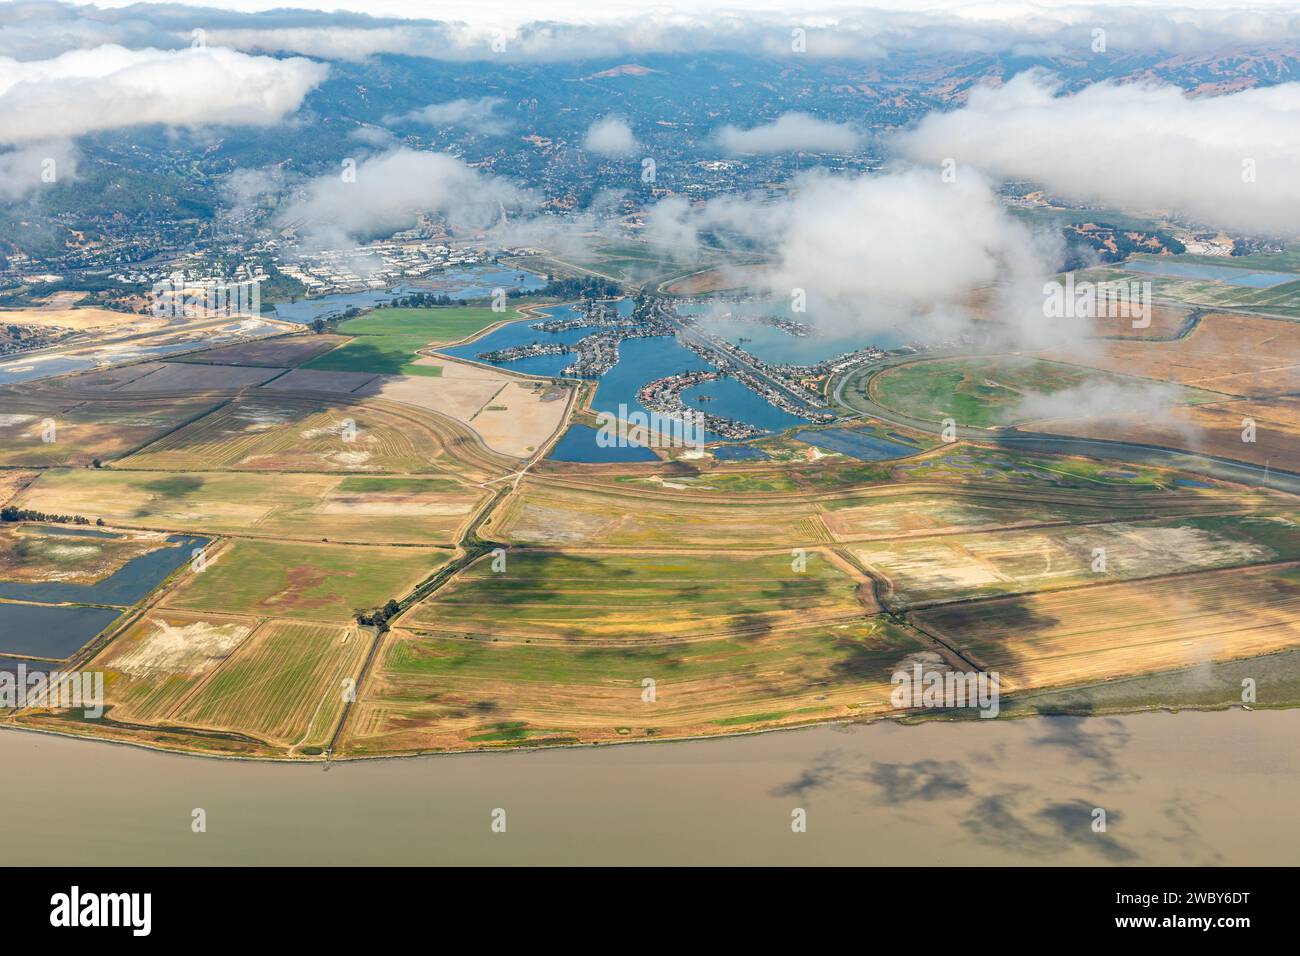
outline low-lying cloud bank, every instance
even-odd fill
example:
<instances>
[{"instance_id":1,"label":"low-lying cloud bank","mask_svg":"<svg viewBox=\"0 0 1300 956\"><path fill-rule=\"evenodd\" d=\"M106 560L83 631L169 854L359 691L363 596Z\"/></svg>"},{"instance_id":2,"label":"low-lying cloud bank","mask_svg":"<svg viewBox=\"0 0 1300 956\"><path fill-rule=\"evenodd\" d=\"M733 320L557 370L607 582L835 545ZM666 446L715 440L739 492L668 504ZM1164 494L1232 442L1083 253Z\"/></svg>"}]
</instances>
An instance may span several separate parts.
<instances>
[{"instance_id":1,"label":"low-lying cloud bank","mask_svg":"<svg viewBox=\"0 0 1300 956\"><path fill-rule=\"evenodd\" d=\"M865 140L864 135L849 124L820 120L806 113L792 112L781 115L773 122L745 129L730 125L722 127L716 135L717 142L726 152L736 155L802 152L845 154L854 152L861 148Z\"/></svg>"},{"instance_id":2,"label":"low-lying cloud bank","mask_svg":"<svg viewBox=\"0 0 1300 956\"><path fill-rule=\"evenodd\" d=\"M300 58L276 59L217 48L173 50L130 50L116 45L68 52L49 60L30 61L0 60L0 144L23 143L55 137L69 137L100 130L159 123L177 126L212 124L267 125L278 122L298 108L306 94L325 79L329 66Z\"/></svg>"},{"instance_id":3,"label":"low-lying cloud bank","mask_svg":"<svg viewBox=\"0 0 1300 956\"><path fill-rule=\"evenodd\" d=\"M659 203L647 214L647 238L682 255L698 247L702 231L774 257L764 281L773 297L791 303L805 295L808 313L824 325L871 331L894 329L906 321L905 335L916 340L939 340L961 335L995 334L993 327L977 326L973 300L982 295L1009 342L1025 347L1059 343L1080 334L1078 327L1044 318L1042 283L1054 270L1060 251L1058 240L1034 232L1007 214L990 185L972 169L961 169L955 182L944 182L936 170L908 169L870 177L846 177L815 173L799 178L788 196L771 202L758 197L725 197L694 206L676 198Z\"/></svg>"},{"instance_id":4,"label":"low-lying cloud bank","mask_svg":"<svg viewBox=\"0 0 1300 956\"><path fill-rule=\"evenodd\" d=\"M10 202L24 198L43 189L74 180L76 176L78 154L73 144L68 139L56 139L24 144L0 153L0 201Z\"/></svg>"},{"instance_id":5,"label":"low-lying cloud bank","mask_svg":"<svg viewBox=\"0 0 1300 956\"><path fill-rule=\"evenodd\" d=\"M506 180L481 174L453 156L401 148L352 164L346 161L338 173L313 178L284 206L278 217L281 225L293 227L313 244L326 247L347 245L354 240L389 234L413 226L422 214L444 215L452 226L480 231L503 221L509 208L532 205L529 195ZM246 193L259 184L248 180L242 184Z\"/></svg>"},{"instance_id":6,"label":"low-lying cloud bank","mask_svg":"<svg viewBox=\"0 0 1300 956\"><path fill-rule=\"evenodd\" d=\"M488 96L472 99L463 98L430 105L396 117L386 117L384 122L391 124L401 122L413 122L434 126L454 126L475 132L490 134L499 134L506 131L510 125L507 119L497 114L497 109L504 101L499 97Z\"/></svg>"},{"instance_id":7,"label":"low-lying cloud bank","mask_svg":"<svg viewBox=\"0 0 1300 956\"><path fill-rule=\"evenodd\" d=\"M1162 84L1096 84L1070 96L1059 95L1056 82L1044 72L1032 71L1018 75L1001 88L974 89L966 107L952 112L929 114L916 129L897 138L895 148L914 160L939 166L947 157L1000 177L1041 182L1050 192L1066 198L1135 210L1164 210L1212 226L1257 233L1294 235L1300 228L1300 82L1210 97L1191 97L1178 87Z\"/></svg>"},{"instance_id":8,"label":"low-lying cloud bank","mask_svg":"<svg viewBox=\"0 0 1300 956\"><path fill-rule=\"evenodd\" d=\"M1138 416L1147 421L1159 421L1167 424L1172 421L1169 410L1184 400L1184 392L1179 386L1167 383L1119 383L1099 375L1074 386L1051 392L1026 392L1014 413L1015 419L1029 422L1055 420L1090 420L1113 421Z\"/></svg>"},{"instance_id":9,"label":"low-lying cloud bank","mask_svg":"<svg viewBox=\"0 0 1300 956\"><path fill-rule=\"evenodd\" d=\"M1100 3L977 4L933 2L930 9L900 9L898 0L882 0L883 10L835 1L811 7L775 0L742 6L728 1L659 4L644 12L628 4L550 3L544 20L528 5L499 6L460 0L436 5L441 20L426 19L430 6L422 0L330 0L327 11L278 8L276 0L239 0L241 9L262 8L254 13L216 9L203 3L76 5L26 0L0 12L0 54L26 59L51 57L64 50L113 43L136 46L188 45L193 28L205 29L208 43L255 51L295 53L323 59L361 59L383 52L458 61L495 59L549 61L663 53L725 52L875 60L893 53L1015 54L1021 56L1093 55L1097 29L1105 30L1107 49L1125 54L1146 52L1195 53L1240 46L1294 42L1300 35L1296 4L1256 0L1247 8L1217 9L1193 1L1179 6L1122 6Z\"/></svg>"}]
</instances>

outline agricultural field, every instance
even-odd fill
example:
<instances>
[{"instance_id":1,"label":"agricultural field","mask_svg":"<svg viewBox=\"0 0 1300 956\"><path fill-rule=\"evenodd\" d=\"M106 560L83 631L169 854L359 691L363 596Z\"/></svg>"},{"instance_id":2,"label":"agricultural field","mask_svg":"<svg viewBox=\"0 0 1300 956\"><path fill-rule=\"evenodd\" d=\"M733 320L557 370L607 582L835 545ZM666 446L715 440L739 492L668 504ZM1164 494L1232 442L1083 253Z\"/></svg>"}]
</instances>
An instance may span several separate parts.
<instances>
[{"instance_id":1,"label":"agricultural field","mask_svg":"<svg viewBox=\"0 0 1300 956\"><path fill-rule=\"evenodd\" d=\"M1003 487L971 483L949 488L936 485L930 488L890 485L862 495L826 501L822 519L836 542L923 536L940 532L979 532L1047 524L1069 524L1170 515L1216 515L1233 512L1243 513L1266 504L1278 505L1280 498L1256 493L1207 488L1178 493L1144 492L1106 488L1061 490L1037 488L1021 489L1015 497L1008 497Z\"/></svg>"},{"instance_id":2,"label":"agricultural field","mask_svg":"<svg viewBox=\"0 0 1300 956\"><path fill-rule=\"evenodd\" d=\"M939 422L950 418L963 427L1007 426L1068 413L1079 402L1051 403L1051 396L1061 392L1112 389L1144 396L1144 404L1151 405L1150 382L1112 372L1104 372L1056 361L1005 356L924 360L888 368L870 380L870 396L883 407L921 420ZM1201 403L1223 397L1203 390L1171 388L1165 404ZM1110 343L1118 347L1151 348L1152 343ZM1044 413L1060 403L1060 411Z\"/></svg>"},{"instance_id":3,"label":"agricultural field","mask_svg":"<svg viewBox=\"0 0 1300 956\"><path fill-rule=\"evenodd\" d=\"M1294 396L1227 401L1168 409L1159 417L1141 413L1119 415L1105 419L1036 424L1035 430L1047 433L1139 443L1209 455L1281 470L1300 471L1300 409ZM1253 435L1247 432L1247 421L1254 423Z\"/></svg>"},{"instance_id":4,"label":"agricultural field","mask_svg":"<svg viewBox=\"0 0 1300 956\"><path fill-rule=\"evenodd\" d=\"M699 268L698 262L679 258L670 251L648 243L633 241L614 241L599 246L572 257L572 263L587 272L618 281L640 283L657 276L666 276L681 273L688 268Z\"/></svg>"},{"instance_id":5,"label":"agricultural field","mask_svg":"<svg viewBox=\"0 0 1300 956\"><path fill-rule=\"evenodd\" d=\"M349 724L342 748L352 754L489 748L712 734L825 720L879 715L890 710L890 675L912 655L933 647L906 628L878 617L843 623L778 629L757 634L635 647L572 648L553 645L457 640L399 629L389 634ZM655 701L642 700L647 678L655 682Z\"/></svg>"},{"instance_id":6,"label":"agricultural field","mask_svg":"<svg viewBox=\"0 0 1300 956\"><path fill-rule=\"evenodd\" d=\"M1090 716L1136 712L1141 710L1194 708L1225 709L1241 705L1244 682L1249 678L1257 692L1254 709L1300 707L1300 650L1283 650L1274 653L1223 661L1199 661L1194 664L1130 676L1110 677L1089 683L1029 690L1003 696L1001 714L1008 716L1032 716L1046 714Z\"/></svg>"},{"instance_id":7,"label":"agricultural field","mask_svg":"<svg viewBox=\"0 0 1300 956\"><path fill-rule=\"evenodd\" d=\"M660 291L667 295L678 296L696 296L725 291L762 288L764 277L769 268L765 263L729 266L707 269L661 283Z\"/></svg>"},{"instance_id":8,"label":"agricultural field","mask_svg":"<svg viewBox=\"0 0 1300 956\"><path fill-rule=\"evenodd\" d=\"M351 338L341 346L307 361L302 367L315 370L366 372L388 375L438 376L442 373L439 365L417 362L417 351L430 345L450 343L471 335L494 323L520 318L513 308L502 313L481 307L435 307L414 309L400 308L383 309L339 323L338 332Z\"/></svg>"},{"instance_id":9,"label":"agricultural field","mask_svg":"<svg viewBox=\"0 0 1300 956\"><path fill-rule=\"evenodd\" d=\"M16 506L51 513L66 513L104 519L108 525L162 530L205 531L279 539L395 544L450 544L488 492L444 478L393 479L304 474L288 476L253 473L82 470L47 472L16 497Z\"/></svg>"},{"instance_id":10,"label":"agricultural field","mask_svg":"<svg viewBox=\"0 0 1300 956\"><path fill-rule=\"evenodd\" d=\"M162 368L162 362L143 361L116 367L110 367L42 380L17 388L10 389L16 397L33 396L64 396L70 394L78 396L95 395L111 392L121 388L129 391L126 386Z\"/></svg>"},{"instance_id":11,"label":"agricultural field","mask_svg":"<svg viewBox=\"0 0 1300 956\"><path fill-rule=\"evenodd\" d=\"M784 499L777 501L749 500L714 494L684 494L670 481L641 488L530 481L495 511L483 533L504 541L528 545L686 548L812 546L829 541L817 518L817 507L812 501Z\"/></svg>"},{"instance_id":12,"label":"agricultural field","mask_svg":"<svg viewBox=\"0 0 1300 956\"><path fill-rule=\"evenodd\" d=\"M869 583L842 559L828 551L807 550L805 571L795 571L790 550L769 554L722 552L710 554L627 554L508 550L504 572L493 572L491 556L477 560L441 590L399 619L404 628L472 639L597 644L633 645L734 634L756 635L793 624L853 620L876 610Z\"/></svg>"},{"instance_id":13,"label":"agricultural field","mask_svg":"<svg viewBox=\"0 0 1300 956\"><path fill-rule=\"evenodd\" d=\"M294 368L343 344L347 339L342 336L327 334L294 334L211 349L188 356L179 361L186 363L277 368Z\"/></svg>"},{"instance_id":14,"label":"agricultural field","mask_svg":"<svg viewBox=\"0 0 1300 956\"><path fill-rule=\"evenodd\" d=\"M892 469L885 463L864 463L844 458L830 458L814 463L795 466L759 462L717 463L702 468L689 461L674 461L668 470L636 464L619 466L618 470L631 473L604 473L602 478L631 487L651 487L724 494L821 493L848 490L867 484L889 481ZM535 472L571 477L586 476L589 472L581 468L548 461L535 468Z\"/></svg>"},{"instance_id":15,"label":"agricultural field","mask_svg":"<svg viewBox=\"0 0 1300 956\"><path fill-rule=\"evenodd\" d=\"M385 406L362 403L339 405L297 398L260 394L256 397L238 399L149 445L123 462L126 467L146 469L241 469L287 471L349 471L426 472L439 470L445 455L436 429L417 411L401 412Z\"/></svg>"},{"instance_id":16,"label":"agricultural field","mask_svg":"<svg viewBox=\"0 0 1300 956\"><path fill-rule=\"evenodd\" d=\"M0 466L52 467L89 465L96 459L108 463L174 430L213 407L216 401L199 396L182 399L140 399L128 401L84 402L68 399L39 398L0 399L4 409L0 414Z\"/></svg>"},{"instance_id":17,"label":"agricultural field","mask_svg":"<svg viewBox=\"0 0 1300 956\"><path fill-rule=\"evenodd\" d=\"M955 443L937 449L923 456L894 465L891 473L897 481L952 481L966 484L976 482L1002 485L1005 493L1009 486L1025 489L1047 486L1061 488L1094 490L1109 489L1118 491L1143 493L1173 488L1194 480L1194 487L1212 484L1206 480L1168 469L1126 464L1118 464L1078 456L1037 454L965 443Z\"/></svg>"},{"instance_id":18,"label":"agricultural field","mask_svg":"<svg viewBox=\"0 0 1300 956\"><path fill-rule=\"evenodd\" d=\"M329 392L343 394L353 393L376 380L379 376L369 372L324 371L305 369L293 369L261 386L265 391L284 392Z\"/></svg>"},{"instance_id":19,"label":"agricultural field","mask_svg":"<svg viewBox=\"0 0 1300 956\"><path fill-rule=\"evenodd\" d=\"M1193 310L1187 307L1152 304L1150 308L1150 324L1143 327L1134 328L1134 314L1109 316L1103 315L1091 317L1088 332L1091 337L1143 340L1171 340L1180 336L1188 326Z\"/></svg>"},{"instance_id":20,"label":"agricultural field","mask_svg":"<svg viewBox=\"0 0 1300 956\"><path fill-rule=\"evenodd\" d=\"M1260 398L1290 394L1300 389L1300 322L1229 313L1213 313L1203 316L1194 330L1186 337L1173 342L1110 341L1097 343L1095 350L1072 352L1068 355L1044 353L1044 359L1065 359L1113 373L1174 382L1231 396Z\"/></svg>"},{"instance_id":21,"label":"agricultural field","mask_svg":"<svg viewBox=\"0 0 1300 956\"><path fill-rule=\"evenodd\" d=\"M373 636L355 627L271 620L258 626L194 693L182 700L169 716L178 725L244 734L292 752L318 754L327 746L342 715L346 682L355 680L372 643Z\"/></svg>"},{"instance_id":22,"label":"agricultural field","mask_svg":"<svg viewBox=\"0 0 1300 956\"><path fill-rule=\"evenodd\" d=\"M256 621L223 616L205 616L166 611L154 611L139 620L113 641L87 665L87 669L104 671L106 716L113 721L125 723L166 723L180 704L224 662L253 631Z\"/></svg>"},{"instance_id":23,"label":"agricultural field","mask_svg":"<svg viewBox=\"0 0 1300 956\"><path fill-rule=\"evenodd\" d=\"M923 631L940 636L980 666L1000 672L1006 690L1069 685L1250 657L1300 646L1300 566L1289 564L1184 575L1155 581L1134 582L953 605L917 612L912 616Z\"/></svg>"},{"instance_id":24,"label":"agricultural field","mask_svg":"<svg viewBox=\"0 0 1300 956\"><path fill-rule=\"evenodd\" d=\"M1293 511L1270 515L1258 514L1239 517L1200 517L1000 531L983 534L960 534L855 545L852 553L887 584L888 604L904 607L1074 586L1300 558L1300 513Z\"/></svg>"},{"instance_id":25,"label":"agricultural field","mask_svg":"<svg viewBox=\"0 0 1300 956\"><path fill-rule=\"evenodd\" d=\"M0 470L0 505L6 504L21 490L37 476L37 472L17 470Z\"/></svg>"},{"instance_id":26,"label":"agricultural field","mask_svg":"<svg viewBox=\"0 0 1300 956\"><path fill-rule=\"evenodd\" d=\"M447 561L451 552L421 548L292 543L250 539L233 540L211 556L202 572L187 574L163 602L165 607L200 612L224 611L255 616L345 623L361 612L376 609L390 599L400 598Z\"/></svg>"},{"instance_id":27,"label":"agricultural field","mask_svg":"<svg viewBox=\"0 0 1300 956\"><path fill-rule=\"evenodd\" d=\"M359 390L359 394L425 408L454 419L474 430L492 451L518 458L530 456L558 431L563 422L570 392L569 387L523 379L483 366L441 358L421 357L415 364L422 366L437 364L441 372L437 378L383 376Z\"/></svg>"},{"instance_id":28,"label":"agricultural field","mask_svg":"<svg viewBox=\"0 0 1300 956\"><path fill-rule=\"evenodd\" d=\"M180 363L162 363L146 374L131 380L114 390L120 394L219 391L232 391L260 385L271 380L284 372L284 368L246 367L227 365L192 365Z\"/></svg>"},{"instance_id":29,"label":"agricultural field","mask_svg":"<svg viewBox=\"0 0 1300 956\"><path fill-rule=\"evenodd\" d=\"M496 323L516 320L521 317L515 309L497 312L488 307L466 306L448 306L425 308L386 308L341 323L339 329L341 333L354 336L371 335L407 335L424 337L427 345L451 343L468 337Z\"/></svg>"}]
</instances>

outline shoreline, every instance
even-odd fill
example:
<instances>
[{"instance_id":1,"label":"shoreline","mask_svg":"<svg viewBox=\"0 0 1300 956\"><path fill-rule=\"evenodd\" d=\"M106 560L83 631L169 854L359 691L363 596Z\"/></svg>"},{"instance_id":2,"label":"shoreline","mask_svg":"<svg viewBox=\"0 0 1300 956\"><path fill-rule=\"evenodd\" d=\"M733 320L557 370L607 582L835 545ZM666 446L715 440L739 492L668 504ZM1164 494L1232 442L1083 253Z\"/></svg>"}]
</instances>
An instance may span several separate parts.
<instances>
[{"instance_id":1,"label":"shoreline","mask_svg":"<svg viewBox=\"0 0 1300 956\"><path fill-rule=\"evenodd\" d=\"M940 723L959 724L988 722L976 718L918 714L912 716L904 715L878 715L873 717L814 720L786 725L714 734L569 743L540 746L492 747L334 756L308 756L300 757L239 755L211 753L138 741L122 740L6 721L0 723L0 731L11 730L192 758L246 763L329 767L336 763L427 759L494 754L532 754L550 751L579 751L613 747L722 741L819 728L869 726L891 722L903 727L918 727ZM1177 705L1165 704L1142 708L1101 709L1084 714L1056 713L1030 713L996 718L990 723L1059 718L1082 720L1163 713L1174 715L1184 712L1209 713L1241 710L1246 712L1298 710L1298 702L1275 706L1234 703L1219 705Z\"/></svg>"}]
</instances>

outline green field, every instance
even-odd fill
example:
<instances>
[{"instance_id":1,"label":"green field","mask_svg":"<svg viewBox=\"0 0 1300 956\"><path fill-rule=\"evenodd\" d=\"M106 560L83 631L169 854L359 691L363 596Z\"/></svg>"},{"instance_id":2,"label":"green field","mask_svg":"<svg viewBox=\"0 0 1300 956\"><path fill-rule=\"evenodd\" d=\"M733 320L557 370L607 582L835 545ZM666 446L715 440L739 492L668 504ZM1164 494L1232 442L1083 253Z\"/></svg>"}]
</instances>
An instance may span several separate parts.
<instances>
[{"instance_id":1,"label":"green field","mask_svg":"<svg viewBox=\"0 0 1300 956\"><path fill-rule=\"evenodd\" d=\"M992 357L943 359L914 362L885 370L870 381L871 395L880 405L921 420L936 422L951 418L961 427L990 427L1016 424L1040 416L1020 411L1028 395L1049 395L1071 389L1109 386L1135 392L1154 383L1138 378L1037 359L996 356ZM1222 396L1202 390L1169 386L1177 404L1192 404L1223 399Z\"/></svg>"},{"instance_id":2,"label":"green field","mask_svg":"<svg viewBox=\"0 0 1300 956\"><path fill-rule=\"evenodd\" d=\"M452 479L419 477L409 478L378 476L350 476L343 479L336 488L337 492L355 494L373 493L390 495L447 492L456 492L463 487L462 483Z\"/></svg>"},{"instance_id":3,"label":"green field","mask_svg":"<svg viewBox=\"0 0 1300 956\"><path fill-rule=\"evenodd\" d=\"M1194 667L1102 682L1064 690L1033 691L1002 697L1002 713L1007 716L1031 716L1039 714L1066 714L1088 716L1111 713L1127 713L1154 708L1226 708L1241 705L1243 681L1249 679L1257 684L1256 708L1280 708L1300 706L1300 651L1287 651L1238 661L1200 663Z\"/></svg>"},{"instance_id":4,"label":"green field","mask_svg":"<svg viewBox=\"0 0 1300 956\"><path fill-rule=\"evenodd\" d=\"M436 343L445 343L466 337L496 322L520 318L513 308L502 313L484 307L382 308L339 324L338 332L354 337L351 341L306 363L303 368L319 370L371 372L379 374L441 376L441 368L435 365L414 365L418 349Z\"/></svg>"},{"instance_id":5,"label":"green field","mask_svg":"<svg viewBox=\"0 0 1300 956\"><path fill-rule=\"evenodd\" d=\"M1170 487L1181 473L1137 465L1122 464L1078 457L1038 455L1013 450L958 443L923 458L898 464L893 471L898 480L958 479L1026 485L1031 483L1084 488L1122 488L1130 490L1153 491Z\"/></svg>"},{"instance_id":6,"label":"green field","mask_svg":"<svg viewBox=\"0 0 1300 956\"><path fill-rule=\"evenodd\" d=\"M478 560L433 598L416 606L400 622L405 626L468 636L625 644L743 632L760 633L775 626L854 617L868 612L870 596L858 597L860 581L825 554L809 550L803 572L794 571L790 552L760 555L731 553L654 555L648 554L621 555L531 551L507 552L505 571L493 573L490 558Z\"/></svg>"},{"instance_id":7,"label":"green field","mask_svg":"<svg viewBox=\"0 0 1300 956\"><path fill-rule=\"evenodd\" d=\"M342 623L352 619L357 611L373 609L400 597L444 562L447 553L417 548L363 547L309 544L288 544L256 540L236 540L201 572L190 574L165 602L168 607L194 611L218 611Z\"/></svg>"},{"instance_id":8,"label":"green field","mask_svg":"<svg viewBox=\"0 0 1300 956\"><path fill-rule=\"evenodd\" d=\"M449 639L397 630L392 633L369 681L345 749L353 753L547 744L706 733L768 725L881 713L889 708L890 677L903 659L929 646L909 629L879 617L857 621L641 647L584 647ZM654 702L643 699L646 678L656 682Z\"/></svg>"}]
</instances>

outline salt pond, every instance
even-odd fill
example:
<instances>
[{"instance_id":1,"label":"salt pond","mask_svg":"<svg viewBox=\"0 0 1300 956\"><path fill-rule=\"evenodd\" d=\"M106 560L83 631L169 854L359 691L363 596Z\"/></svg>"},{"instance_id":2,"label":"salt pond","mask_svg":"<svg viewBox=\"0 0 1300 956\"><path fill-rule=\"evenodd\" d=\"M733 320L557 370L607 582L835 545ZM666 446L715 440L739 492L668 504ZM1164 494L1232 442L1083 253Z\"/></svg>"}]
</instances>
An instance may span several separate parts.
<instances>
[{"instance_id":1,"label":"salt pond","mask_svg":"<svg viewBox=\"0 0 1300 956\"><path fill-rule=\"evenodd\" d=\"M1300 276L1293 274L1250 270L1241 268L1194 263L1156 261L1156 260L1128 260L1121 267L1128 271L1179 278L1220 281L1228 285L1266 289L1298 280Z\"/></svg>"}]
</instances>

